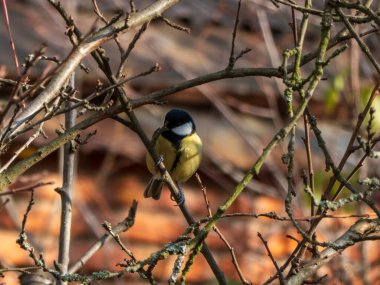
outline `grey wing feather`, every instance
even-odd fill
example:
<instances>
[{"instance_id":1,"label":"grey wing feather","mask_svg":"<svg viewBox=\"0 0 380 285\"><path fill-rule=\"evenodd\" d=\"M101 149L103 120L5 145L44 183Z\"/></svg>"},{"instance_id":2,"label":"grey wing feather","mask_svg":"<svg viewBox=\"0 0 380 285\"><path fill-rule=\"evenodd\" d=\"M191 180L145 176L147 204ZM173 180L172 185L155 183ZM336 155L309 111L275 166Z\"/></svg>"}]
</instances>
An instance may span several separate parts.
<instances>
[{"instance_id":1,"label":"grey wing feather","mask_svg":"<svg viewBox=\"0 0 380 285\"><path fill-rule=\"evenodd\" d=\"M149 183L144 192L144 198L148 198L151 197L156 200L160 200L159 199L161 195L162 189L164 183L163 181L158 179L152 178ZM163 129L159 128L157 129L156 129L152 137L151 142L154 145L158 137L162 131L162 130Z\"/></svg>"}]
</instances>

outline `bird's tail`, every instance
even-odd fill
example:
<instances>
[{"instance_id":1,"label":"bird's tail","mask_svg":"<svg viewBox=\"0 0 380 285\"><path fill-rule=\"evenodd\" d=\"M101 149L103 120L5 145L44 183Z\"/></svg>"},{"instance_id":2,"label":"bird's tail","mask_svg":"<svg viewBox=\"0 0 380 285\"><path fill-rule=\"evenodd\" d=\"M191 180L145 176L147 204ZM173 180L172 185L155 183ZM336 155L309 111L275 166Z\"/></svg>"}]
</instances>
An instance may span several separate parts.
<instances>
[{"instance_id":1,"label":"bird's tail","mask_svg":"<svg viewBox=\"0 0 380 285\"><path fill-rule=\"evenodd\" d=\"M149 183L144 192L144 197L147 198L151 197L156 200L159 200L161 195L162 189L164 182L164 181L158 179L152 178Z\"/></svg>"}]
</instances>

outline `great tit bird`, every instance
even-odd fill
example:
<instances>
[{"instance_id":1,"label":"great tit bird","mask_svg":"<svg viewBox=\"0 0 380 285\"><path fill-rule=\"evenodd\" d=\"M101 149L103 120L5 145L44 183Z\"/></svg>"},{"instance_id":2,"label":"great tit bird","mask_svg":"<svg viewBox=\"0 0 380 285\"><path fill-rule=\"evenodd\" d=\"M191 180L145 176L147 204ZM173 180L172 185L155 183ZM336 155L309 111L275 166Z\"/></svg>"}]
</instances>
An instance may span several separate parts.
<instances>
[{"instance_id":1,"label":"great tit bird","mask_svg":"<svg viewBox=\"0 0 380 285\"><path fill-rule=\"evenodd\" d=\"M166 114L163 126L155 131L152 138L152 143L157 154L163 159L163 163L180 190L180 201L177 201L180 206L184 201L184 197L179 184L188 180L197 170L201 161L202 155L202 141L196 132L196 128L192 117L186 111L179 109L172 109ZM159 200L164 182L162 179L156 164L148 152L146 159L147 166L153 177L145 190L144 195L145 198L151 197L157 200Z\"/></svg>"}]
</instances>

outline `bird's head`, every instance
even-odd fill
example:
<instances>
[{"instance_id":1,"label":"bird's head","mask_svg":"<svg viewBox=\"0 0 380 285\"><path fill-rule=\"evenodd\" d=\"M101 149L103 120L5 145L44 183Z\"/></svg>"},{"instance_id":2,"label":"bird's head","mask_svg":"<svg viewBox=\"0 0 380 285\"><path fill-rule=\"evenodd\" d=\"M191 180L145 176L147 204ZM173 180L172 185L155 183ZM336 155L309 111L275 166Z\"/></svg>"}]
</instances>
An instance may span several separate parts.
<instances>
[{"instance_id":1,"label":"bird's head","mask_svg":"<svg viewBox=\"0 0 380 285\"><path fill-rule=\"evenodd\" d=\"M164 124L164 129L173 133L179 136L186 136L191 134L196 131L195 130L195 126L194 122L192 118L186 111L179 109L172 109L166 114Z\"/></svg>"}]
</instances>

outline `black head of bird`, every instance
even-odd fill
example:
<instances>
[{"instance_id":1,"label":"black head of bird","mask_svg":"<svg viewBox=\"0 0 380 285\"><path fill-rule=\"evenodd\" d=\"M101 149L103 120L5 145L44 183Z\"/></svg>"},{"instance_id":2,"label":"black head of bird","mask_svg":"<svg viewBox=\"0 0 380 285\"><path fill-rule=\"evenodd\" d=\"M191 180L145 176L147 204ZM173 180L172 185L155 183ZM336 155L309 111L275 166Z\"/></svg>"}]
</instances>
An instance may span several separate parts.
<instances>
[{"instance_id":1,"label":"black head of bird","mask_svg":"<svg viewBox=\"0 0 380 285\"><path fill-rule=\"evenodd\" d=\"M195 126L194 122L192 118L186 111L178 109L173 109L167 113L165 117L164 125L166 128L175 132L176 129L180 127L184 127L191 126L191 130L195 132Z\"/></svg>"}]
</instances>

